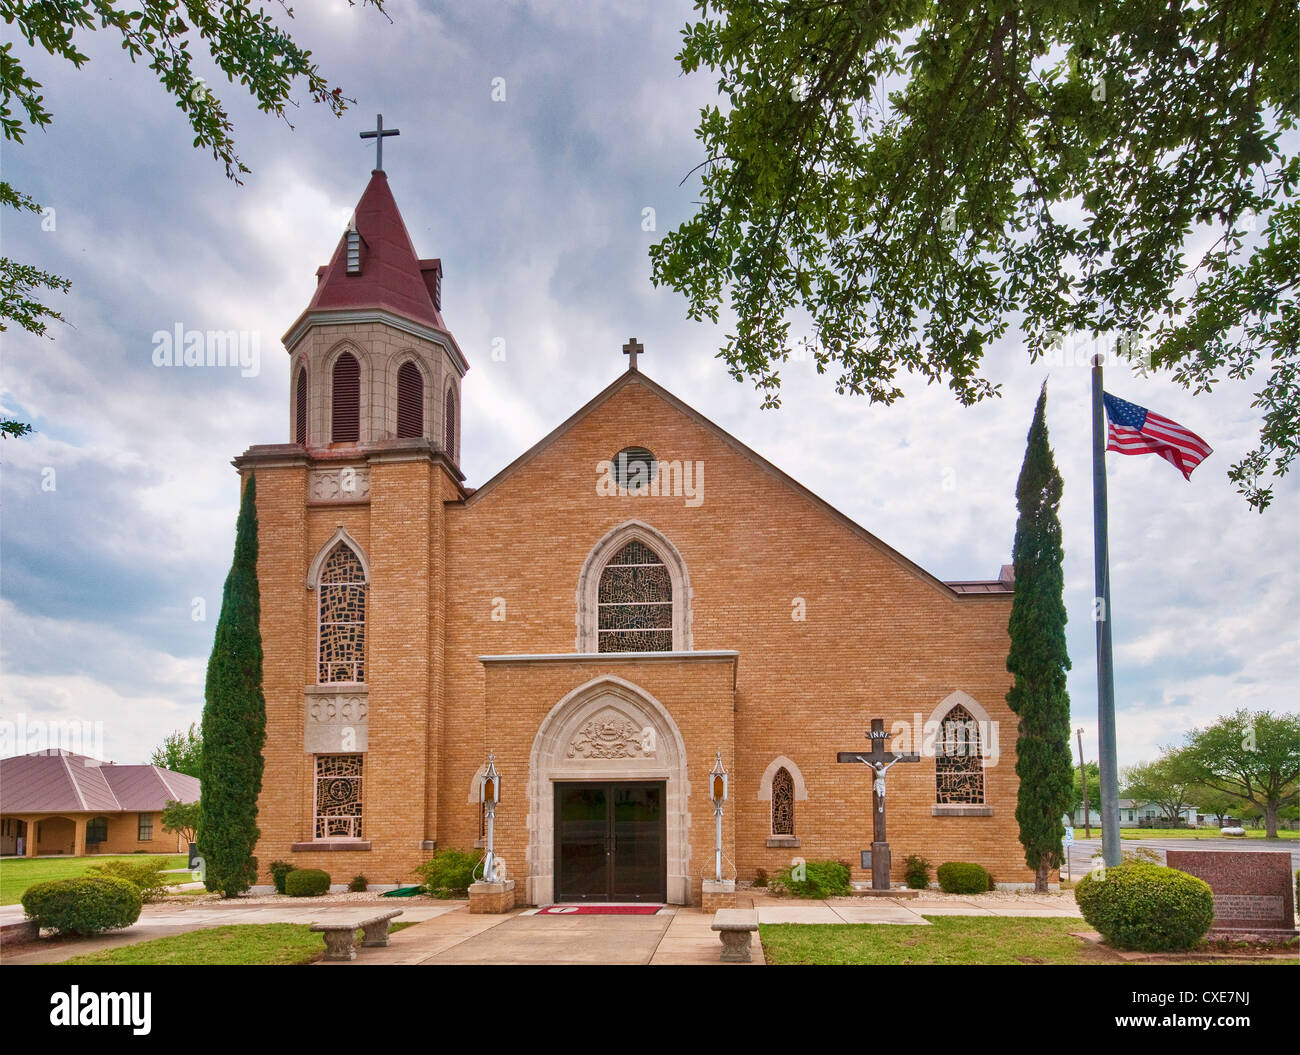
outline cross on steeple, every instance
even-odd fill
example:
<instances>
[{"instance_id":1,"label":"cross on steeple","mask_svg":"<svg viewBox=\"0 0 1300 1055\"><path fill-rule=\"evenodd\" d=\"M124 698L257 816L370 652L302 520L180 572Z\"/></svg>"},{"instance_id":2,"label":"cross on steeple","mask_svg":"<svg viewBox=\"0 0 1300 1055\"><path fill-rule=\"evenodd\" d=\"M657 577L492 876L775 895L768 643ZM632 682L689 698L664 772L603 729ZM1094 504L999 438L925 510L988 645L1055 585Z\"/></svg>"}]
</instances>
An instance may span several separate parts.
<instances>
[{"instance_id":1,"label":"cross on steeple","mask_svg":"<svg viewBox=\"0 0 1300 1055\"><path fill-rule=\"evenodd\" d=\"M643 346L635 337L631 337L623 347L623 353L629 356L629 370L635 373L638 369L637 364L637 357L644 352Z\"/></svg>"},{"instance_id":2,"label":"cross on steeple","mask_svg":"<svg viewBox=\"0 0 1300 1055\"><path fill-rule=\"evenodd\" d=\"M382 142L384 137L401 135L399 129L384 130L381 113L377 117L377 129L360 133L360 139L375 138L377 151L375 171L383 171L382 160Z\"/></svg>"}]
</instances>

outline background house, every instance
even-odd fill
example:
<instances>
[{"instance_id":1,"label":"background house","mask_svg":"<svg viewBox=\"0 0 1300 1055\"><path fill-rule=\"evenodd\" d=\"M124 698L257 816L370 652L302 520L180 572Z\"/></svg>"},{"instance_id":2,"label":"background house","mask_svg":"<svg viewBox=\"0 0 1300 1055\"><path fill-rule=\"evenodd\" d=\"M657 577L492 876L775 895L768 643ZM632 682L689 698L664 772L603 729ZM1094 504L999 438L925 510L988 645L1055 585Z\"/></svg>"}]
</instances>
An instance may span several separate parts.
<instances>
[{"instance_id":1,"label":"background house","mask_svg":"<svg viewBox=\"0 0 1300 1055\"><path fill-rule=\"evenodd\" d=\"M72 854L174 853L183 850L179 834L162 831L161 813L168 801L197 802L200 785L198 779L151 765L119 765L60 750L50 750L0 760L0 855L25 856Z\"/></svg>"}]
</instances>

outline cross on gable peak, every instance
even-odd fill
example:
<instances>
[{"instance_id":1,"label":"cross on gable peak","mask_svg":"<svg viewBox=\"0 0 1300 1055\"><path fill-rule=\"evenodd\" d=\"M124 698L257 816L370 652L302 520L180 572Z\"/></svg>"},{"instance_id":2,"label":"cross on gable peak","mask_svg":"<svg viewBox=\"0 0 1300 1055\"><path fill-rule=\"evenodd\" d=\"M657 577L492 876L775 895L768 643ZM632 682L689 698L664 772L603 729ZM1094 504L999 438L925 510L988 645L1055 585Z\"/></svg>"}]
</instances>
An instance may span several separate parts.
<instances>
[{"instance_id":1,"label":"cross on gable peak","mask_svg":"<svg viewBox=\"0 0 1300 1055\"><path fill-rule=\"evenodd\" d=\"M633 372L637 372L638 368L637 363L637 357L644 352L644 346L634 337L630 337L628 341L623 347L623 353L629 356L629 371Z\"/></svg>"}]
</instances>

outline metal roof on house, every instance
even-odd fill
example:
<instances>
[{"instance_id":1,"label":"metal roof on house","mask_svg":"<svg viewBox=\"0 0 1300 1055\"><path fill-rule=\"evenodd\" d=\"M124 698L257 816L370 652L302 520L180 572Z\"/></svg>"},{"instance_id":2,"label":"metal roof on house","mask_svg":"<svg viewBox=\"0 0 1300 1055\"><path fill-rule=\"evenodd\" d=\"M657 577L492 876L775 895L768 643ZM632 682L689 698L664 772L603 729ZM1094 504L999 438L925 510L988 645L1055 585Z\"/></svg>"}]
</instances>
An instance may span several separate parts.
<instances>
[{"instance_id":1,"label":"metal roof on house","mask_svg":"<svg viewBox=\"0 0 1300 1055\"><path fill-rule=\"evenodd\" d=\"M49 750L0 759L0 813L96 812L160 812L169 801L195 802L199 797L199 781L195 778L151 765L120 765L61 750Z\"/></svg>"}]
</instances>

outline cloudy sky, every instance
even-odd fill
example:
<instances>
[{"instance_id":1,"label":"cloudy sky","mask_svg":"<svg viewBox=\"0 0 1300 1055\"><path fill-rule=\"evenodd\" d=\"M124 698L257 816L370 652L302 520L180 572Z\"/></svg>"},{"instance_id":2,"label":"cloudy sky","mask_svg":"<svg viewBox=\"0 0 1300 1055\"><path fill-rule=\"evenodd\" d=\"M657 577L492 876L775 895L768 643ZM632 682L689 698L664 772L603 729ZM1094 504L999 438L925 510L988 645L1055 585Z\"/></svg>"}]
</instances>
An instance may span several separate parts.
<instances>
[{"instance_id":1,"label":"cloudy sky","mask_svg":"<svg viewBox=\"0 0 1300 1055\"><path fill-rule=\"evenodd\" d=\"M1015 521L1014 488L1038 386L1048 376L1051 441L1066 485L1063 506L1074 719L1095 758L1096 709L1087 348L1052 364L1031 364L1014 334L990 352L986 368L1005 396L964 410L941 388L910 383L906 398L888 409L840 395L805 362L785 368L782 409L763 411L753 386L732 382L715 354L728 328L687 322L682 298L651 286L647 248L690 214L696 184L680 181L702 157L693 129L714 88L706 73L683 77L673 59L690 4L563 0L465 5L389 0L390 18L335 0L300 5L290 31L357 104L339 120L304 99L287 127L211 76L233 117L238 152L252 170L240 188L202 151L172 99L104 33L83 34L78 44L91 60L80 70L14 45L43 90L53 126L4 149L4 178L54 211L47 218L4 215L4 253L72 279L52 341L11 329L5 334L0 404L37 433L2 445L3 754L25 749L23 722L103 723L103 758L143 762L166 734L200 719L205 668L233 543L238 483L229 460L251 444L288 440L287 358L278 340L305 305L373 166L373 146L356 138L379 111L402 135L385 143L385 169L419 253L444 260L444 315L473 366L464 385L463 469L478 486L611 381L627 364L619 349L630 334L645 343L644 371L897 549L944 579L993 578L1009 559ZM1224 473L1251 445L1260 424L1248 383L1194 398L1168 380L1113 370L1107 389L1191 427L1216 449L1188 483L1162 459L1108 456L1119 761L1146 759L1194 725L1236 708L1292 710L1300 675L1297 617L1300 472L1285 481L1265 516L1250 512ZM155 367L151 335L178 326L256 334L260 356L257 371ZM643 231L644 209L653 208L656 231ZM492 360L493 341L504 341L505 361Z\"/></svg>"}]
</instances>

